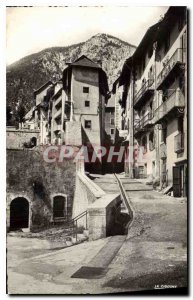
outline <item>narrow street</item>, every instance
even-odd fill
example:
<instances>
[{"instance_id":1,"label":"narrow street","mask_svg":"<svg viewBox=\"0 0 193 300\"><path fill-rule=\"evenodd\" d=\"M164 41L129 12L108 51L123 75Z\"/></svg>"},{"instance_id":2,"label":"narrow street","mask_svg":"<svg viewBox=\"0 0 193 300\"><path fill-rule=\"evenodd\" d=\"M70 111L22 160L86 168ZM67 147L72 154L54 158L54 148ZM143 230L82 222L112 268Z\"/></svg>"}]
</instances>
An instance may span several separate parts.
<instances>
[{"instance_id":1,"label":"narrow street","mask_svg":"<svg viewBox=\"0 0 193 300\"><path fill-rule=\"evenodd\" d=\"M110 237L91 242L85 242L85 243L56 251L49 251L47 247L47 242L38 241L38 239L28 239L9 236L7 241L8 245L8 277L9 293L14 294L34 294L38 293L63 294L72 294L87 293L94 294L132 291L165 287L173 288L186 286L186 255L187 251L186 228L187 217L186 210L186 200L181 198L173 198L154 191L150 187L143 184L136 180L132 180L119 175L119 177L126 191L134 213L134 219L130 227L127 237L123 239L118 236ZM118 184L113 174L109 174L93 180L105 190L115 191L119 192ZM79 278L74 278L79 270L83 267L96 269L96 266L101 267L104 274L97 277L79 276Z\"/></svg>"}]
</instances>

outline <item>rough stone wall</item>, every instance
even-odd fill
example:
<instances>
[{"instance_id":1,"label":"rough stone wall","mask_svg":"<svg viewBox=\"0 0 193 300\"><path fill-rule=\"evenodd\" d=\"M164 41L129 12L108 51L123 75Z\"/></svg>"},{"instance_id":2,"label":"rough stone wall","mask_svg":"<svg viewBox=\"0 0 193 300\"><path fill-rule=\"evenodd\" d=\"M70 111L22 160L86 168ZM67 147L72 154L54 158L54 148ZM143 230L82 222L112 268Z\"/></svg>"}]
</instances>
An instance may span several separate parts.
<instances>
[{"instance_id":1,"label":"rough stone wall","mask_svg":"<svg viewBox=\"0 0 193 300\"><path fill-rule=\"evenodd\" d=\"M16 129L12 127L13 128L6 128L6 148L9 149L22 149L24 148L23 145L25 142L29 142L32 137L36 137L38 144L39 138L39 130L34 130L20 129Z\"/></svg>"},{"instance_id":2,"label":"rough stone wall","mask_svg":"<svg viewBox=\"0 0 193 300\"><path fill-rule=\"evenodd\" d=\"M48 163L43 160L43 154L42 150L7 150L7 222L8 222L7 226L9 227L9 209L11 201L15 198L24 196L30 203L31 215L30 226L31 228L48 224L52 220L53 212L52 196L58 194L63 195L67 195L68 201L68 205L67 209L69 217L71 217L72 211L72 206L75 184L75 163L71 160L65 160L61 163Z\"/></svg>"}]
</instances>

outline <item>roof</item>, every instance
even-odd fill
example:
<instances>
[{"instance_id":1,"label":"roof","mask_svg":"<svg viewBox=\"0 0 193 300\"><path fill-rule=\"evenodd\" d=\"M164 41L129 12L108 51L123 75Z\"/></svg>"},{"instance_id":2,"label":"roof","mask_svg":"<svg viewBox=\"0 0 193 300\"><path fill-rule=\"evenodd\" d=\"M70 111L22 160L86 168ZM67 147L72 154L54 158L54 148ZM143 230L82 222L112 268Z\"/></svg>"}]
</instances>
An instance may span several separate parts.
<instances>
[{"instance_id":1,"label":"roof","mask_svg":"<svg viewBox=\"0 0 193 300\"><path fill-rule=\"evenodd\" d=\"M185 6L183 7L177 7L171 6L168 10L164 16L164 18L155 24L148 28L140 43L131 57L126 60L123 66L119 81L119 85L123 85L127 83L129 83L132 69L132 65L138 63L139 60L141 56L143 56L146 49L156 41L160 39L163 43L164 37L162 34L163 32L168 30L168 29L174 21L175 22L176 18L177 18L185 12L186 8Z\"/></svg>"},{"instance_id":2,"label":"roof","mask_svg":"<svg viewBox=\"0 0 193 300\"><path fill-rule=\"evenodd\" d=\"M144 54L145 49L146 49L152 44L155 42L159 28L160 25L162 21L160 21L153 25L154 26L149 27L142 39L139 45L133 55L133 60L136 62L140 56Z\"/></svg>"},{"instance_id":3,"label":"roof","mask_svg":"<svg viewBox=\"0 0 193 300\"><path fill-rule=\"evenodd\" d=\"M131 72L132 70L133 56L132 56L126 60L123 66L119 79L119 86L123 85L127 83L129 84L130 82Z\"/></svg>"},{"instance_id":4,"label":"roof","mask_svg":"<svg viewBox=\"0 0 193 300\"><path fill-rule=\"evenodd\" d=\"M74 66L78 66L87 67L100 69L101 67L97 64L84 55L82 55L82 56L69 65Z\"/></svg>"},{"instance_id":5,"label":"roof","mask_svg":"<svg viewBox=\"0 0 193 300\"><path fill-rule=\"evenodd\" d=\"M104 97L105 95L105 102L106 104L109 97L108 91L109 91L107 76L104 70L97 64L84 55L81 56L81 57L76 60L72 63L68 64L68 66L64 68L63 73L63 89L66 90L68 89L69 93L71 88L72 66L78 66L90 68L94 68L98 70L99 76L99 88L100 92Z\"/></svg>"},{"instance_id":6,"label":"roof","mask_svg":"<svg viewBox=\"0 0 193 300\"><path fill-rule=\"evenodd\" d=\"M48 81L36 90L34 92L34 96L35 96L42 91L48 87L49 85L53 85L52 81Z\"/></svg>"}]
</instances>

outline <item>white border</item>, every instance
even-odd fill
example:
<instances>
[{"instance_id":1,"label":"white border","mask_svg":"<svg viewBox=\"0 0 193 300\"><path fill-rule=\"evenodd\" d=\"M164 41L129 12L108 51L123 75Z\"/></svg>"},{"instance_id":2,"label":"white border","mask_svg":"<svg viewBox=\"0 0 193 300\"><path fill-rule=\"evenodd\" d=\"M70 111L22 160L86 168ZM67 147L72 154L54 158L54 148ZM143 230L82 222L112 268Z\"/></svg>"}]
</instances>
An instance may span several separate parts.
<instances>
[{"instance_id":1,"label":"white border","mask_svg":"<svg viewBox=\"0 0 193 300\"><path fill-rule=\"evenodd\" d=\"M151 6L175 6L186 5L190 9L192 9L193 1L183 1L175 0L165 1L167 0L158 1L154 0L145 2L136 0L135 1L123 0L53 0L6 0L1 0L0 5L0 26L1 30L0 39L0 54L1 62L0 67L1 99L1 103L0 116L1 124L0 128L1 132L1 144L2 148L1 155L0 167L1 173L1 193L0 210L1 214L0 221L0 230L1 228L0 237L1 250L0 259L0 274L1 272L0 289L1 299L8 298L5 294L6 278L5 274L6 270L6 252L5 248L6 238L6 196L5 189L6 185L5 181L6 175L5 163L6 159L5 150L5 110L6 88L5 82L6 54L6 24L5 7L8 6L64 6L76 6L80 5L85 6ZM190 138L190 131L192 128L193 120L191 112L191 107L190 103L192 100L191 98L192 78L190 78L189 83L190 86L189 91L190 100L189 101L190 112L189 115L190 119L189 136ZM189 227L190 237L192 237L192 226L191 217L189 213L190 221ZM189 46L189 54L191 55L192 44L191 35L190 35ZM189 73L191 73L192 68L192 62L189 57ZM189 151L190 156L192 152L192 140L188 139L191 145ZM190 167L189 174L191 173L193 167L191 163L191 157L189 165ZM192 28L192 22L190 22L190 33ZM189 178L189 183L191 187L191 178ZM134 297L128 296L131 298L141 298L139 297ZM17 297L24 299L28 297ZM192 262L190 266L190 272L192 266ZM191 250L191 244L188 249ZM120 298L118 295L114 298ZM190 279L192 278L191 273L190 274ZM51 298L55 298L58 296L54 296ZM166 299L170 297L164 297ZM189 204L189 209L191 208ZM99 298L103 298L103 296Z\"/></svg>"}]
</instances>

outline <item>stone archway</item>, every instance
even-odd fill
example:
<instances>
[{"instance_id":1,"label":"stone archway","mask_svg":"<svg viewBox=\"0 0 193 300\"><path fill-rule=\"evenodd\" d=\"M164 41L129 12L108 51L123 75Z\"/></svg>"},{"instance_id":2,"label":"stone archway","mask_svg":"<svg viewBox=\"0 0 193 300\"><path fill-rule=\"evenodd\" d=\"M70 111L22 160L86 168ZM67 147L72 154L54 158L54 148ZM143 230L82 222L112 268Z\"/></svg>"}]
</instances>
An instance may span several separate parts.
<instances>
[{"instance_id":1,"label":"stone archway","mask_svg":"<svg viewBox=\"0 0 193 300\"><path fill-rule=\"evenodd\" d=\"M10 204L10 230L16 230L22 228L29 228L29 203L27 199L23 197L18 197L14 199L13 199Z\"/></svg>"}]
</instances>

